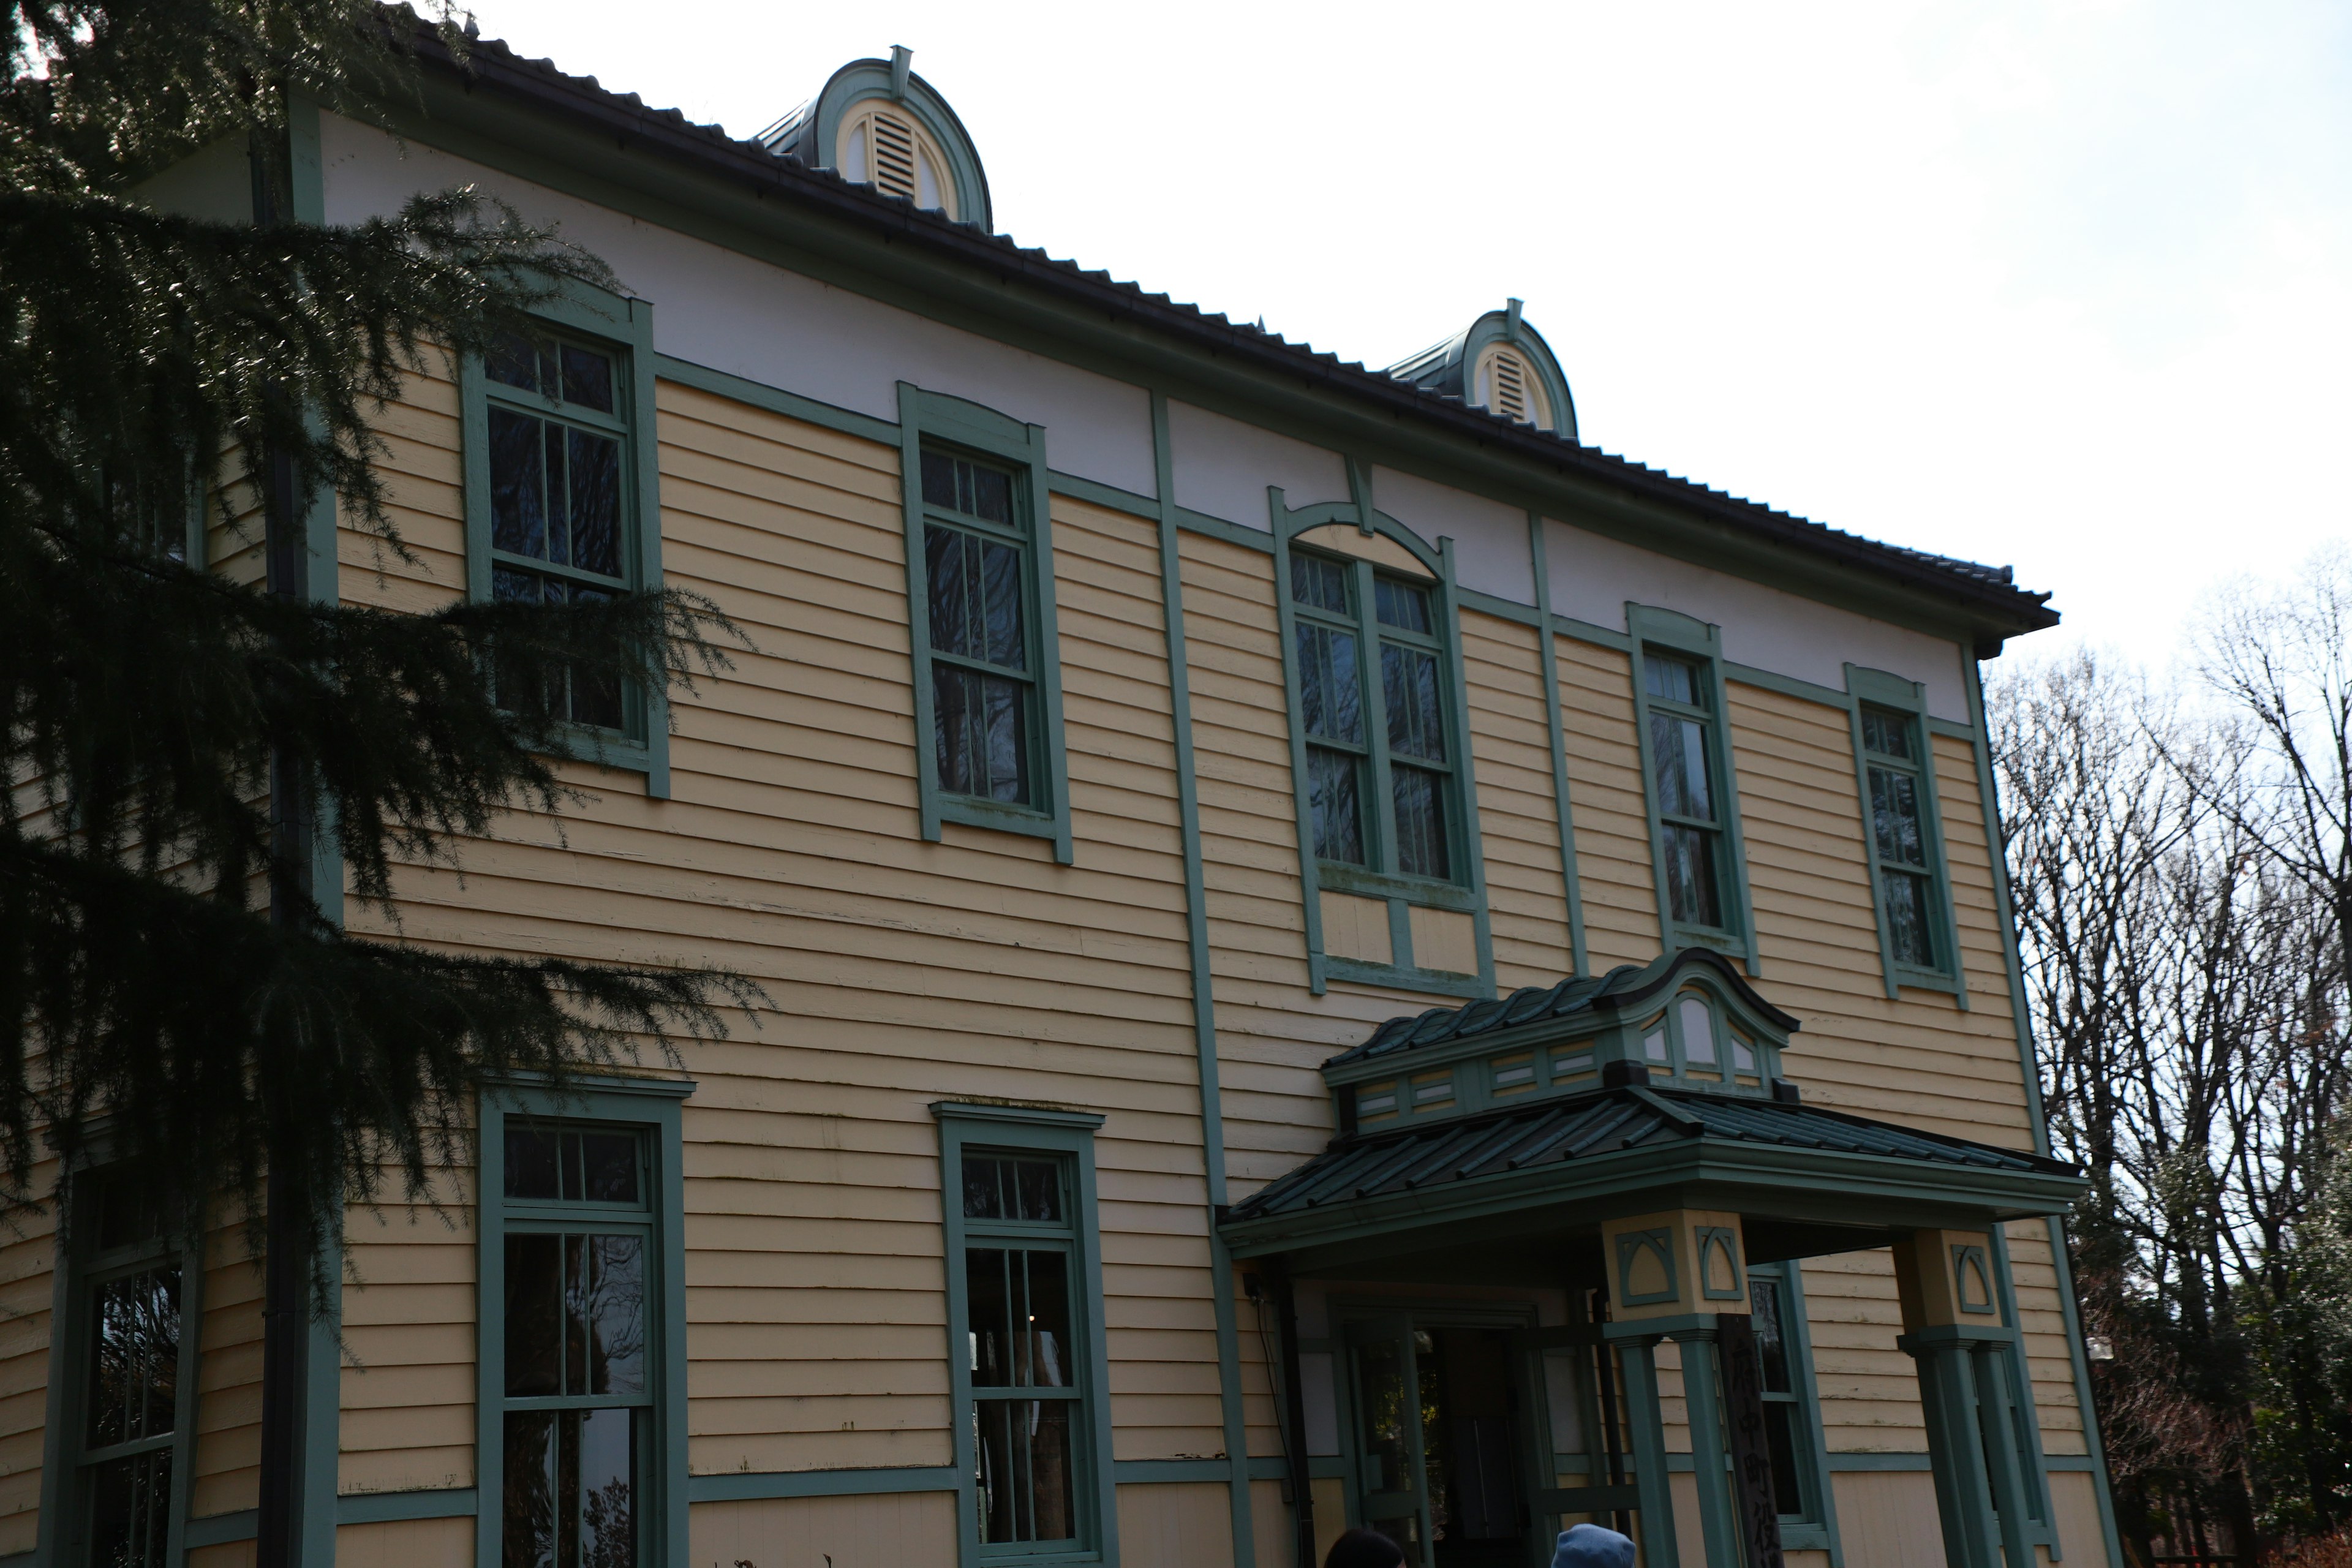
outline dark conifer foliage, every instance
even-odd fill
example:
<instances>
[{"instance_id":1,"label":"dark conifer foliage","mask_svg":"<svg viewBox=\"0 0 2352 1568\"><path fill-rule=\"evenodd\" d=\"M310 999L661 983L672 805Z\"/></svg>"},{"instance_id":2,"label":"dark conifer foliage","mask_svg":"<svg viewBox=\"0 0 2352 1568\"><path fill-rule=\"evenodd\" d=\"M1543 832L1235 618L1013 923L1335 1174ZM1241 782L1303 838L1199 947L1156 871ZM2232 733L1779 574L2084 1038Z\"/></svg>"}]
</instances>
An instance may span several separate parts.
<instances>
[{"instance_id":1,"label":"dark conifer foliage","mask_svg":"<svg viewBox=\"0 0 2352 1568\"><path fill-rule=\"evenodd\" d=\"M342 1198L373 1192L388 1167L415 1183L446 1156L485 1077L573 1072L635 1057L643 1042L719 1032L717 1004L754 993L712 972L467 955L394 941L347 938L306 888L310 854L286 827L290 809L341 857L356 898L385 910L396 865L451 858L509 807L554 811L573 802L549 762L566 736L542 693L566 671L660 687L722 665L709 639L736 635L709 602L671 591L568 606L467 605L423 616L352 608L235 584L183 559L191 507L213 528L299 538L300 516L323 493L392 556L405 551L387 514L371 421L425 356L480 350L569 281L613 285L600 262L467 191L415 200L398 217L338 228L291 222L285 198L286 123L295 94L329 106L415 90L404 46L419 24L361 0L0 0L12 55L0 118L0 737L13 789L0 806L0 1202L47 1202L50 1153L76 1154L101 1133L111 1155L182 1201L231 1194L253 1215L267 1169L315 1239L339 1233ZM224 142L255 153L257 223L207 222L150 209L135 183L180 157Z\"/></svg>"}]
</instances>

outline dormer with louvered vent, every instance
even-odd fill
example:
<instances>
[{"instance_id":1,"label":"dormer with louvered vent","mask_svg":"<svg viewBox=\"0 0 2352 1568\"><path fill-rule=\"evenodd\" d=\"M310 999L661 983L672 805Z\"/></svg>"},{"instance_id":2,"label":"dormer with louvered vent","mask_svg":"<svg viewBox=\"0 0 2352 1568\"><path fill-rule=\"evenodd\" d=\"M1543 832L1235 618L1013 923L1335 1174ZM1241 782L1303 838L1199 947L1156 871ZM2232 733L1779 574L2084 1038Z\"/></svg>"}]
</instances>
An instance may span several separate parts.
<instances>
[{"instance_id":1,"label":"dormer with louvered vent","mask_svg":"<svg viewBox=\"0 0 2352 1568\"><path fill-rule=\"evenodd\" d=\"M1482 315L1462 333L1389 368L1390 375L1487 410L1505 418L1550 431L1572 441L1577 438L1575 412L1564 375L1545 340L1521 318L1519 300L1513 299L1505 309Z\"/></svg>"},{"instance_id":2,"label":"dormer with louvered vent","mask_svg":"<svg viewBox=\"0 0 2352 1568\"><path fill-rule=\"evenodd\" d=\"M948 103L920 77L911 73L911 50L894 47L890 58L857 60L835 72L818 95L763 132L759 139L774 154L836 171L845 179L866 184L917 207L993 229L986 176L969 136Z\"/></svg>"}]
</instances>

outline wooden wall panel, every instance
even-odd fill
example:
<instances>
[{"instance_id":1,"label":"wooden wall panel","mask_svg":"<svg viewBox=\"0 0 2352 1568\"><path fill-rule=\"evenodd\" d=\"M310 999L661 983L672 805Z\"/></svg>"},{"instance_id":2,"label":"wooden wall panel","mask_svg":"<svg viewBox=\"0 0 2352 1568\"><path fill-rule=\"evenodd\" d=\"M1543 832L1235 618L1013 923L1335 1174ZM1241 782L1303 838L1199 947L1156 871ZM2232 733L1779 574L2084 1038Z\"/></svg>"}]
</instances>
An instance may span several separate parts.
<instances>
[{"instance_id":1,"label":"wooden wall panel","mask_svg":"<svg viewBox=\"0 0 2352 1568\"><path fill-rule=\"evenodd\" d=\"M1551 985L1570 973L1573 966L1539 651L1534 628L1472 611L1460 616L1496 984L1504 993L1522 985Z\"/></svg>"},{"instance_id":2,"label":"wooden wall panel","mask_svg":"<svg viewBox=\"0 0 2352 1568\"><path fill-rule=\"evenodd\" d=\"M1117 1492L1122 1568L1230 1568L1234 1561L1229 1489L1224 1485L1202 1483L1157 1483L1119 1486Z\"/></svg>"},{"instance_id":3,"label":"wooden wall panel","mask_svg":"<svg viewBox=\"0 0 2352 1568\"><path fill-rule=\"evenodd\" d=\"M1646 963L1659 955L1660 935L1630 659L1625 654L1566 637L1554 637L1563 718L1564 739L1591 967L1598 974L1622 963Z\"/></svg>"},{"instance_id":4,"label":"wooden wall panel","mask_svg":"<svg viewBox=\"0 0 2352 1568\"><path fill-rule=\"evenodd\" d=\"M1831 1477L1845 1561L1861 1568L1943 1568L1946 1563L1932 1476L1923 1471L1837 1473ZM2087 1563L2099 1561L2095 1553L2080 1560Z\"/></svg>"},{"instance_id":5,"label":"wooden wall panel","mask_svg":"<svg viewBox=\"0 0 2352 1568\"><path fill-rule=\"evenodd\" d=\"M0 1555L32 1550L36 1542L45 1447L47 1403L52 1336L57 1236L54 1210L22 1215L0 1246ZM58 1176L57 1163L50 1160L32 1172L37 1190L53 1189Z\"/></svg>"},{"instance_id":6,"label":"wooden wall panel","mask_svg":"<svg viewBox=\"0 0 2352 1568\"><path fill-rule=\"evenodd\" d=\"M933 1492L698 1504L690 1510L690 1563L753 1563L760 1568L884 1568L902 1564L950 1563L955 1558L955 1498L953 1493Z\"/></svg>"}]
</instances>

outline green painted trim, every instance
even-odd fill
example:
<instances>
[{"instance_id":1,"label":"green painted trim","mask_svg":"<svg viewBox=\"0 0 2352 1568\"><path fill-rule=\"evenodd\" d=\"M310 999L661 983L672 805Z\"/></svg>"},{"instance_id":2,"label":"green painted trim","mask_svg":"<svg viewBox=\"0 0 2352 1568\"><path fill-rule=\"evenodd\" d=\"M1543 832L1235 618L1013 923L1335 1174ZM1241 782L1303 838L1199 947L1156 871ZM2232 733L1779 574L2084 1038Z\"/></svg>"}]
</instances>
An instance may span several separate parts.
<instances>
[{"instance_id":1,"label":"green painted trim","mask_svg":"<svg viewBox=\"0 0 2352 1568\"><path fill-rule=\"evenodd\" d=\"M1933 1468L1932 1456L1925 1452L1835 1452L1828 1455L1828 1468L1832 1473L1907 1472L1930 1472Z\"/></svg>"},{"instance_id":2,"label":"green painted trim","mask_svg":"<svg viewBox=\"0 0 2352 1568\"><path fill-rule=\"evenodd\" d=\"M1152 1484L1223 1483L1238 1471L1242 1489L1246 1492L1256 1460L1237 1467L1222 1458L1207 1459L1181 1459L1120 1460L1114 1465L1114 1480L1120 1485Z\"/></svg>"},{"instance_id":3,"label":"green painted trim","mask_svg":"<svg viewBox=\"0 0 2352 1568\"><path fill-rule=\"evenodd\" d=\"M1805 1527L1819 1530L1822 1538L1816 1548L1828 1552L1832 1568L1844 1568L1844 1559L1832 1489L1829 1481L1831 1471L1810 1331L1810 1313L1803 1289L1801 1259L1790 1259L1778 1264L1750 1267L1750 1273L1764 1273L1780 1280L1785 1289L1786 1321L1799 1405L1805 1422L1812 1474L1808 1479L1816 1518L1804 1521ZM1794 1546L1788 1523L1783 1522L1783 1547Z\"/></svg>"},{"instance_id":4,"label":"green painted trim","mask_svg":"<svg viewBox=\"0 0 2352 1568\"><path fill-rule=\"evenodd\" d=\"M1270 486L1267 491L1273 545L1273 593L1276 604L1293 785L1296 844L1301 887L1303 927L1311 994L1321 995L1327 991L1327 965L1320 918L1321 875L1314 847L1304 715L1297 659L1297 619L1289 588L1290 559L1285 520L1290 515L1283 489Z\"/></svg>"},{"instance_id":5,"label":"green painted trim","mask_svg":"<svg viewBox=\"0 0 2352 1568\"><path fill-rule=\"evenodd\" d=\"M249 1509L226 1513L201 1517L188 1521L184 1545L190 1550L256 1540L258 1530L258 1510Z\"/></svg>"},{"instance_id":6,"label":"green painted trim","mask_svg":"<svg viewBox=\"0 0 2352 1568\"><path fill-rule=\"evenodd\" d=\"M1848 662L1843 667L1846 688L1843 697L1855 773L1862 837L1877 931L1885 994L1895 1001L1905 987L1948 992L1959 1011L1970 1010L1942 816L1937 766L1929 732L1924 684ZM1883 868L1871 813L1870 766L1863 723L1864 706L1881 708L1907 717L1920 752L1916 765L1930 880L1934 888L1931 940L1949 956L1948 965L1930 969L1897 962L1895 953L1891 917L1884 896Z\"/></svg>"},{"instance_id":7,"label":"green painted trim","mask_svg":"<svg viewBox=\"0 0 2352 1568\"><path fill-rule=\"evenodd\" d=\"M657 377L818 426L894 447L899 445L898 425L665 353L656 353L653 357Z\"/></svg>"},{"instance_id":8,"label":"green painted trim","mask_svg":"<svg viewBox=\"0 0 2352 1568\"><path fill-rule=\"evenodd\" d=\"M1664 951L1700 945L1741 957L1750 977L1762 973L1747 870L1731 728L1723 671L1720 627L1684 615L1628 601L1626 607L1630 670L1654 875L1654 889ZM1675 921L1668 906L1664 831L1650 737L1652 700L1647 689L1643 658L1653 646L1696 659L1709 686L1706 719L1713 739L1721 807L1722 867L1718 895L1732 922L1722 928L1696 927Z\"/></svg>"},{"instance_id":9,"label":"green painted trim","mask_svg":"<svg viewBox=\"0 0 2352 1568\"><path fill-rule=\"evenodd\" d=\"M2045 1457L2044 1463L2048 1468L2086 1471L2094 1476L2102 1537L2108 1568L2126 1568L2126 1562L2113 1504L2111 1478L2105 1459L2102 1426L2090 1382L2063 1215L2054 1214L2044 1218L2067 1339L2074 1385L2088 1452L2082 1456Z\"/></svg>"},{"instance_id":10,"label":"green painted trim","mask_svg":"<svg viewBox=\"0 0 2352 1568\"><path fill-rule=\"evenodd\" d=\"M2053 1563L2063 1556L2053 1504L2044 1478L2046 1468L2042 1444L2042 1430L2024 1348L2021 1325L2007 1244L2005 1225L1995 1225L1990 1228L1990 1246L1988 1257L1995 1295L1995 1310L2016 1333L2009 1361L2010 1398L2021 1415L2025 1446L2018 1459L2021 1477L2029 1489L2028 1511L2032 1515L2034 1541L2047 1548Z\"/></svg>"},{"instance_id":11,"label":"green painted trim","mask_svg":"<svg viewBox=\"0 0 2352 1568\"><path fill-rule=\"evenodd\" d=\"M58 1228L52 1235L52 1296L36 1545L24 1558L39 1568L63 1568L64 1547L58 1528L68 1517L80 1518L87 1503L78 1481L79 1466L69 1459L64 1435L82 1429L86 1394L86 1349L91 1333L89 1275L95 1267L89 1239L73 1232L70 1184L57 1206ZM126 1247L108 1269L178 1259L181 1276L173 1430L169 1449L172 1465L165 1562L177 1564L188 1548L193 1462L200 1413L200 1375L205 1275L205 1237L200 1228L192 1236L163 1236L149 1252L128 1256ZM73 1183L90 1178L104 1167L94 1160L70 1173Z\"/></svg>"},{"instance_id":12,"label":"green painted trim","mask_svg":"<svg viewBox=\"0 0 2352 1568\"><path fill-rule=\"evenodd\" d=\"M980 1540L970 1357L960 1352L970 1321L963 1259L968 1228L959 1196L961 1163L967 1147L1059 1154L1067 1161L1076 1207L1067 1232L1080 1287L1071 1303L1073 1334L1083 1338L1086 1377L1077 1403L1086 1429L1078 1448L1085 1468L1075 1488L1082 1513L1079 1552L1052 1553L1053 1561L1097 1563L1117 1568L1118 1550L1115 1470L1094 1139L1105 1118L1092 1113L1009 1106L941 1101L930 1106L940 1137L940 1194L948 1307L946 1336L954 1424L954 1467L958 1499L959 1562L966 1568L979 1568L983 1557Z\"/></svg>"},{"instance_id":13,"label":"green painted trim","mask_svg":"<svg viewBox=\"0 0 2352 1568\"><path fill-rule=\"evenodd\" d=\"M728 1472L694 1476L688 1481L688 1500L696 1503L957 1491L961 1478L954 1466L865 1468L783 1472Z\"/></svg>"},{"instance_id":14,"label":"green painted trim","mask_svg":"<svg viewBox=\"0 0 2352 1568\"><path fill-rule=\"evenodd\" d=\"M564 294L533 312L554 329L599 341L623 359L629 411L618 421L625 427L631 510L630 587L656 592L662 585L661 519L653 308L647 301L620 297L583 284L567 283ZM488 383L478 355L468 355L457 366L462 434L467 595L478 602L490 597L492 557L488 464ZM572 730L568 755L600 767L645 774L647 796L665 800L670 795L669 711L667 690L650 689L630 693L626 729L620 737L582 727Z\"/></svg>"},{"instance_id":15,"label":"green painted trim","mask_svg":"<svg viewBox=\"0 0 2352 1568\"><path fill-rule=\"evenodd\" d=\"M1997 782L1991 766L1990 740L1979 668L1977 661L1969 658L1964 664L1979 792L1979 809L1985 827L1996 916L2001 930L2004 959L2028 1118L2036 1152L2048 1155L2051 1147L2027 1000L2009 880Z\"/></svg>"},{"instance_id":16,"label":"green painted trim","mask_svg":"<svg viewBox=\"0 0 2352 1568\"><path fill-rule=\"evenodd\" d=\"M1050 469L1047 479L1052 492L1155 522L1175 514L1172 505L1165 506L1159 500L1080 476ZM1164 401L1156 394L1152 395L1155 406L1164 406Z\"/></svg>"},{"instance_id":17,"label":"green painted trim","mask_svg":"<svg viewBox=\"0 0 2352 1568\"><path fill-rule=\"evenodd\" d=\"M1213 1300L1219 1368L1220 1401L1226 1459L1200 1463L1219 1465L1229 1486L1234 1568L1255 1568L1255 1533L1247 1461L1247 1436L1239 1363L1239 1332L1233 1296L1234 1267L1216 1228L1216 1217L1228 1202L1212 962L1205 901L1204 856L1200 821L1182 588L1180 523L1173 498L1172 452L1166 398L1156 392L1151 396L1159 550L1185 886L1189 973L1201 1108Z\"/></svg>"},{"instance_id":18,"label":"green painted trim","mask_svg":"<svg viewBox=\"0 0 2352 1568\"><path fill-rule=\"evenodd\" d=\"M1540 623L1540 614L1536 608L1477 590L1457 587L1457 603L1460 608L1477 612L1517 624L1532 626Z\"/></svg>"},{"instance_id":19,"label":"green painted trim","mask_svg":"<svg viewBox=\"0 0 2352 1568\"><path fill-rule=\"evenodd\" d=\"M646 1410L651 1458L641 1465L650 1482L638 1529L639 1556L651 1563L676 1563L688 1561L688 1356L684 1243L682 1101L697 1087L689 1080L580 1079L562 1093L531 1081L486 1089L479 1102L477 1170L478 1301L495 1304L505 1301L504 1244L509 1212L504 1186L505 1124L509 1116L618 1122L643 1129L647 1137L648 1194L642 1223L650 1229L649 1252L659 1273L653 1313L661 1348L652 1359L652 1395ZM478 1315L476 1485L476 1562L499 1563L504 1479L505 1331L502 1308L485 1307Z\"/></svg>"},{"instance_id":20,"label":"green painted trim","mask_svg":"<svg viewBox=\"0 0 2352 1568\"><path fill-rule=\"evenodd\" d=\"M475 1487L450 1489L414 1489L370 1493L343 1494L337 1499L335 1520L339 1526L478 1516L478 1494Z\"/></svg>"},{"instance_id":21,"label":"green painted trim","mask_svg":"<svg viewBox=\"0 0 2352 1568\"><path fill-rule=\"evenodd\" d=\"M1529 547L1537 602L1536 628L1552 768L1559 854L1570 940L1571 973L1581 976L1589 972L1589 954L1576 850L1564 728L1550 599L1547 547L1542 516L1532 511L1528 514Z\"/></svg>"},{"instance_id":22,"label":"green painted trim","mask_svg":"<svg viewBox=\"0 0 2352 1568\"><path fill-rule=\"evenodd\" d=\"M1930 715L1927 721L1931 734L1953 739L1972 742L1978 740L1978 732L1972 726Z\"/></svg>"},{"instance_id":23,"label":"green painted trim","mask_svg":"<svg viewBox=\"0 0 2352 1568\"><path fill-rule=\"evenodd\" d=\"M905 546L921 833L926 841L940 842L947 822L1049 839L1058 864L1071 865L1075 857L1066 752L1045 430L972 403L901 382L898 384ZM1024 552L1040 734L1034 741L1033 782L1045 797L1040 806L1019 806L949 793L940 784L937 760L925 535L927 516L921 492L920 458L925 436L1003 461L1016 469L1028 520Z\"/></svg>"},{"instance_id":24,"label":"green painted trim","mask_svg":"<svg viewBox=\"0 0 2352 1568\"><path fill-rule=\"evenodd\" d=\"M1851 706L1848 693L1810 681L1727 660L1722 667L1724 678L1728 680L1771 691L1778 694L1843 710Z\"/></svg>"}]
</instances>

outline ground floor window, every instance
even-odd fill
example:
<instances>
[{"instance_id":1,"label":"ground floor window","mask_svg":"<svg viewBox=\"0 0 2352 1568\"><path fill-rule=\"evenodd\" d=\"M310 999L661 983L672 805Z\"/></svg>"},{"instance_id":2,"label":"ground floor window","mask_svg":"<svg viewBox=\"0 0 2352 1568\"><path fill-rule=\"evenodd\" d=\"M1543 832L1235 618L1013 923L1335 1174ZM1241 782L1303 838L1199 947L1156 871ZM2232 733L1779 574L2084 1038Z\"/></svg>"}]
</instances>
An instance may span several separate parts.
<instances>
[{"instance_id":1,"label":"ground floor window","mask_svg":"<svg viewBox=\"0 0 2352 1568\"><path fill-rule=\"evenodd\" d=\"M1771 1467L1776 1507L1784 1525L1819 1524L1824 1518L1808 1340L1802 1321L1803 1304L1789 1275L1796 1265L1750 1266L1748 1272L1750 1306L1760 1373L1766 1442Z\"/></svg>"}]
</instances>

